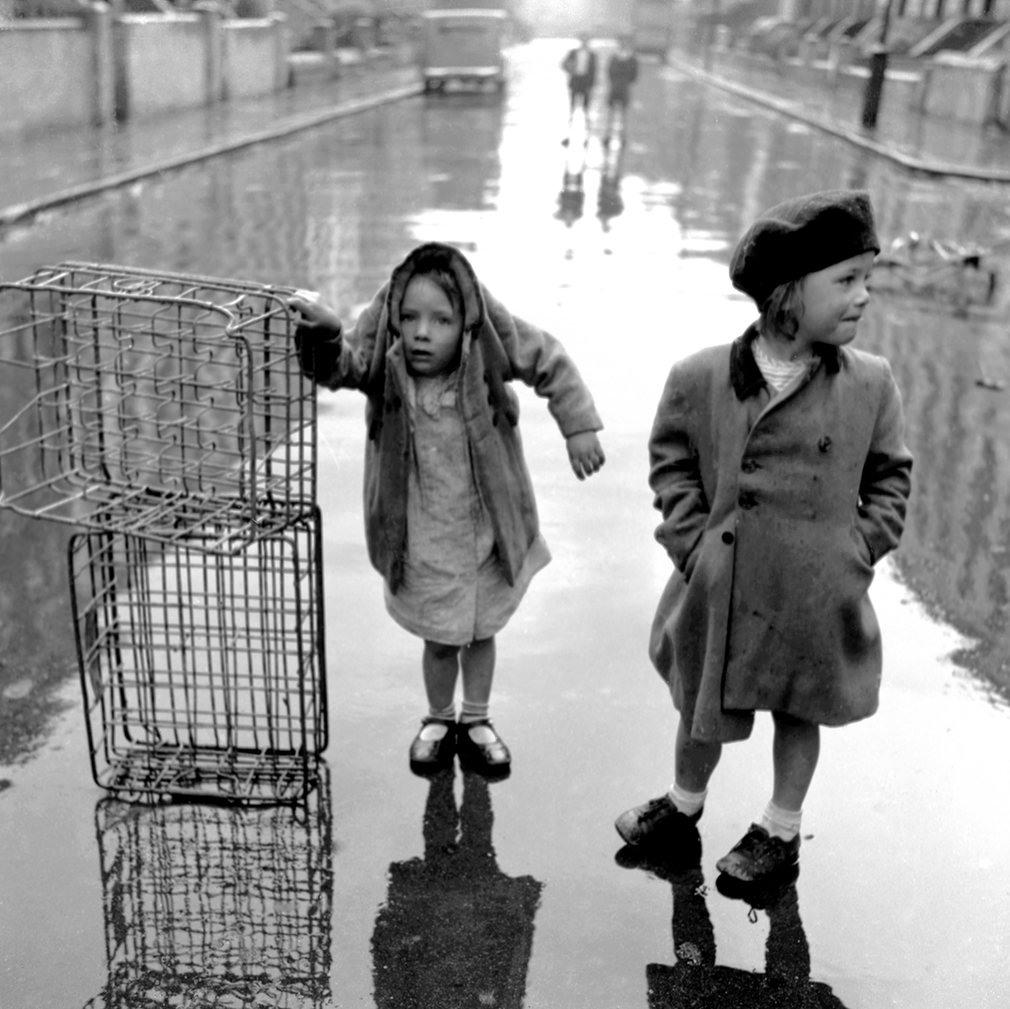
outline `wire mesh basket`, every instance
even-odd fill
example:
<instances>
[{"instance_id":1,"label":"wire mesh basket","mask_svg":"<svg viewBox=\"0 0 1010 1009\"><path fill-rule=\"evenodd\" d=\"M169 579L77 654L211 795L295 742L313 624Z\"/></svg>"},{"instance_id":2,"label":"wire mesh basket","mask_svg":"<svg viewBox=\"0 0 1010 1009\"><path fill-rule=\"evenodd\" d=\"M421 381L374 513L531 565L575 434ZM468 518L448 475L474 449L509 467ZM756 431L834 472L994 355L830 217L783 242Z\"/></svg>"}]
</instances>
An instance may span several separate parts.
<instances>
[{"instance_id":1,"label":"wire mesh basket","mask_svg":"<svg viewBox=\"0 0 1010 1009\"><path fill-rule=\"evenodd\" d=\"M327 746L327 722L320 521L317 508L282 531L258 539L240 552L222 554L207 550L197 534L171 545L144 537L91 530L73 535L69 549L71 599L93 777L97 784L120 796L158 798L168 795L251 803L296 801L312 787L318 756ZM228 535L227 530L209 529L202 535L213 542Z\"/></svg>"},{"instance_id":2,"label":"wire mesh basket","mask_svg":"<svg viewBox=\"0 0 1010 1009\"><path fill-rule=\"evenodd\" d=\"M97 804L95 815L102 885L108 979L100 995L88 1002L88 1009L138 1009L142 1007L199 1006L203 1009L320 1009L331 1004L330 985L333 893L331 797L324 763L319 784L299 807L229 808L205 804L131 805L108 797Z\"/></svg>"},{"instance_id":3,"label":"wire mesh basket","mask_svg":"<svg viewBox=\"0 0 1010 1009\"><path fill-rule=\"evenodd\" d=\"M196 531L201 549L227 551L276 530L302 515L316 498L315 395L311 384L302 376L293 339L293 320L285 301L291 289L96 264L68 263L42 268L24 281L0 286L0 366L23 370L26 396L0 431L0 504L27 515L174 543ZM204 532L213 527L228 539L213 539Z\"/></svg>"}]
</instances>

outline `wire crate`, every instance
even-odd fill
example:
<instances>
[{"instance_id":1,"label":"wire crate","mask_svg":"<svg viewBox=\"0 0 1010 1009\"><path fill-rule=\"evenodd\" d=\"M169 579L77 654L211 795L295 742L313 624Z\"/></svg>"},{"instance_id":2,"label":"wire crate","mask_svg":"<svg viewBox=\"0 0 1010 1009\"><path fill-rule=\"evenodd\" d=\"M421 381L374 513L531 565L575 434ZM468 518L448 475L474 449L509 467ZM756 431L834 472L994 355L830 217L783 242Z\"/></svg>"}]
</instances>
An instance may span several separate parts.
<instances>
[{"instance_id":1,"label":"wire crate","mask_svg":"<svg viewBox=\"0 0 1010 1009\"><path fill-rule=\"evenodd\" d=\"M312 787L317 758L327 745L327 722L320 516L317 508L282 531L258 539L240 552L221 554L206 550L197 533L174 545L120 533L90 531L74 534L69 545L71 599L93 777L97 784L120 796L155 799L168 795L246 803L296 801ZM214 541L229 534L211 528L202 534Z\"/></svg>"},{"instance_id":2,"label":"wire crate","mask_svg":"<svg viewBox=\"0 0 1010 1009\"><path fill-rule=\"evenodd\" d=\"M0 366L24 371L25 398L0 430L0 504L23 514L174 543L195 531L202 550L231 551L296 519L316 500L316 406L313 385L301 375L293 338L294 321L285 301L292 290L240 282L83 263L43 267L24 281L0 286ZM204 533L212 526L228 538L215 540Z\"/></svg>"},{"instance_id":3,"label":"wire crate","mask_svg":"<svg viewBox=\"0 0 1010 1009\"><path fill-rule=\"evenodd\" d=\"M106 797L96 805L95 816L102 887L108 981L87 1009L135 1009L175 1006L227 1009L237 1006L267 1009L320 1009L331 1004L333 874L331 795L324 763L319 783L300 806L238 809L204 804L137 806Z\"/></svg>"}]
</instances>

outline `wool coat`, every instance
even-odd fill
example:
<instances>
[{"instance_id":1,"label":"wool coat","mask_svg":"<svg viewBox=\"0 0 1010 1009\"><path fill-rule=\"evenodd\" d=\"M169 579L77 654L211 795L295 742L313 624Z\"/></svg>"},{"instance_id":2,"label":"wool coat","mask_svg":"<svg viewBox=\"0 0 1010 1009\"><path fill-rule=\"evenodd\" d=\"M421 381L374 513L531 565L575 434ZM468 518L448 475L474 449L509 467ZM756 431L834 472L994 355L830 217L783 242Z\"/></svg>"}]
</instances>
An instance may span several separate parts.
<instances>
[{"instance_id":1,"label":"wool coat","mask_svg":"<svg viewBox=\"0 0 1010 1009\"><path fill-rule=\"evenodd\" d=\"M512 586L539 531L538 511L519 433L519 400L508 383L520 379L545 400L564 437L603 428L592 397L571 358L555 337L511 314L477 279L468 260L453 247L430 243L414 250L394 271L346 335L324 328L309 337L303 328L296 334L302 368L308 377L329 388L354 387L367 395L364 494L365 537L371 562L394 594L402 582L407 543L407 489L414 448L407 398L407 374L400 330L400 305L417 260L433 251L444 255L463 298L462 360L457 371L457 395L462 411L476 488L492 522L497 557L508 583Z\"/></svg>"},{"instance_id":2,"label":"wool coat","mask_svg":"<svg viewBox=\"0 0 1010 1009\"><path fill-rule=\"evenodd\" d=\"M702 350L674 366L665 385L650 438L650 483L663 518L655 533L676 566L657 607L649 651L694 739L726 742L749 736L755 710L781 711L817 724L840 725L871 715L877 708L882 659L880 629L867 593L876 562L899 543L910 489L911 456L905 446L900 395L885 359L850 348L820 347L807 373L776 397L766 384L750 348L758 332L754 326L732 344Z\"/></svg>"}]
</instances>

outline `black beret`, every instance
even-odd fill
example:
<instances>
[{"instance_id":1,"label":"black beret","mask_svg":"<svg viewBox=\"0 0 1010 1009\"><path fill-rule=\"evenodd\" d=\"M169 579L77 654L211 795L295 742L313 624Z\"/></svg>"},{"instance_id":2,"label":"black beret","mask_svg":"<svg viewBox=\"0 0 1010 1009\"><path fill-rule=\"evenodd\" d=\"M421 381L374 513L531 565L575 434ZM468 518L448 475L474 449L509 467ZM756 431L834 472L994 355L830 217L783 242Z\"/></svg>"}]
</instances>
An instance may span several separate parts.
<instances>
[{"instance_id":1,"label":"black beret","mask_svg":"<svg viewBox=\"0 0 1010 1009\"><path fill-rule=\"evenodd\" d=\"M742 237L733 253L730 265L730 276L734 287L752 297L760 308L778 286L868 251L879 252L880 248L875 229L869 195L866 191L846 190L830 190L805 195L781 203L764 212Z\"/></svg>"}]
</instances>

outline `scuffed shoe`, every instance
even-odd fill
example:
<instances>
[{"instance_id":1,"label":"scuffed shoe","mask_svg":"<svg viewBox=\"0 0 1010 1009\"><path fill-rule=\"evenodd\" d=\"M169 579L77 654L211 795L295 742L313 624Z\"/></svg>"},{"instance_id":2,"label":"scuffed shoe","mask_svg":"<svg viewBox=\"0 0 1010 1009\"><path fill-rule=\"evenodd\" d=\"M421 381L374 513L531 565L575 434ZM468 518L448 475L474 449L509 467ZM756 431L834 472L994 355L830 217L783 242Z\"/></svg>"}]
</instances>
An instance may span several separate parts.
<instances>
[{"instance_id":1,"label":"scuffed shoe","mask_svg":"<svg viewBox=\"0 0 1010 1009\"><path fill-rule=\"evenodd\" d=\"M767 880L786 877L796 871L800 839L798 835L790 842L770 834L758 824L752 824L749 830L731 851L716 863L716 869L737 882L753 884Z\"/></svg>"},{"instance_id":2,"label":"scuffed shoe","mask_svg":"<svg viewBox=\"0 0 1010 1009\"><path fill-rule=\"evenodd\" d=\"M648 801L621 814L615 821L615 828L623 840L630 845L670 846L687 841L696 841L698 834L696 825L701 816L702 810L690 816L681 813L674 805L668 796L665 795Z\"/></svg>"},{"instance_id":3,"label":"scuffed shoe","mask_svg":"<svg viewBox=\"0 0 1010 1009\"><path fill-rule=\"evenodd\" d=\"M451 762L455 749L456 721L427 717L422 720L421 728L411 744L409 754L410 767L415 773L426 775L438 770ZM431 724L445 725L448 731L438 739L423 739L424 728Z\"/></svg>"}]
</instances>

